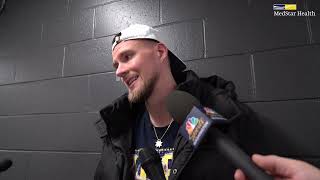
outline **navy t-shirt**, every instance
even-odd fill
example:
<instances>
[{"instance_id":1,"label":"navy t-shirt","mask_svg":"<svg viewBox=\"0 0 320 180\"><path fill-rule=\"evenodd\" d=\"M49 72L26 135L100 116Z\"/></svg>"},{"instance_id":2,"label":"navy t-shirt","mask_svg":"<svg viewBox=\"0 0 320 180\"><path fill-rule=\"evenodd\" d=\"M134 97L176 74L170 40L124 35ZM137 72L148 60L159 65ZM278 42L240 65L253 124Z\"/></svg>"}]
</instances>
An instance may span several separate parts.
<instances>
[{"instance_id":1,"label":"navy t-shirt","mask_svg":"<svg viewBox=\"0 0 320 180\"><path fill-rule=\"evenodd\" d=\"M174 145L174 141L176 137L179 127L178 123L174 121L161 140L163 142L161 148L156 148L155 143L157 140L153 127L150 121L149 112L145 111L141 118L137 120L135 125L134 132L134 148L135 146L134 162L136 170L135 179L147 179L146 175L144 171L141 167L141 163L137 162L138 154L138 149L148 147L154 148L159 154L162 160L162 163L167 180L170 173L171 166L173 157ZM168 126L164 127L156 127L155 129L159 138L161 138L164 133L168 127Z\"/></svg>"}]
</instances>

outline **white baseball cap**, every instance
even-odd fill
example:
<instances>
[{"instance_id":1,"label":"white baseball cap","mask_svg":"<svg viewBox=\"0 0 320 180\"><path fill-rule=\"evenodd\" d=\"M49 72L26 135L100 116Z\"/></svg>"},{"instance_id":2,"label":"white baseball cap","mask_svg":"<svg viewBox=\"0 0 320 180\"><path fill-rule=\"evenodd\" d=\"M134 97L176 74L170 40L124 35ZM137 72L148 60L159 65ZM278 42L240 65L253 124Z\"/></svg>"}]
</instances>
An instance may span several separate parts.
<instances>
[{"instance_id":1,"label":"white baseball cap","mask_svg":"<svg viewBox=\"0 0 320 180\"><path fill-rule=\"evenodd\" d=\"M123 41L139 39L146 39L153 40L158 42L165 43L160 39L159 32L159 31L149 26L141 24L134 24L132 25L131 25L127 28L123 30L119 33L114 36L112 43L112 51L113 51L116 45ZM186 69L186 64L182 61L169 50L169 55L170 65L173 71L182 71Z\"/></svg>"}]
</instances>

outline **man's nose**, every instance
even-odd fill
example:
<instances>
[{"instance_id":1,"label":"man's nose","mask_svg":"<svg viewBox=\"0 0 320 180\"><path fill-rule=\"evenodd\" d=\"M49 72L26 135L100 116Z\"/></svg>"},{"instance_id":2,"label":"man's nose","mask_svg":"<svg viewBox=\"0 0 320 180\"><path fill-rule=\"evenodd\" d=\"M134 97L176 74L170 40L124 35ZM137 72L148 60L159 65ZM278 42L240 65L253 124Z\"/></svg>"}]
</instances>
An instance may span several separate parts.
<instances>
[{"instance_id":1,"label":"man's nose","mask_svg":"<svg viewBox=\"0 0 320 180\"><path fill-rule=\"evenodd\" d=\"M119 64L116 71L116 76L119 77L123 77L127 72L127 67L123 64Z\"/></svg>"}]
</instances>

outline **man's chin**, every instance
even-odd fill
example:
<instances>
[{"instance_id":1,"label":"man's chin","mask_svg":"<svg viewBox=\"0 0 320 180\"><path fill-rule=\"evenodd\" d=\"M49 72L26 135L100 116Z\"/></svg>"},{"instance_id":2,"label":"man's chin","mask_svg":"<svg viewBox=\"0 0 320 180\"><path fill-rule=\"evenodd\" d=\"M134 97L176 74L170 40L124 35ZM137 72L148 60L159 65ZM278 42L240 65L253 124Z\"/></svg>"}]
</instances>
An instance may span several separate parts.
<instances>
[{"instance_id":1,"label":"man's chin","mask_svg":"<svg viewBox=\"0 0 320 180\"><path fill-rule=\"evenodd\" d=\"M141 103L147 100L151 94L153 90L154 86L154 83L157 81L152 79L146 83L140 85L142 86L137 86L137 84L134 85L136 85L133 89L129 90L128 98L129 102L134 103Z\"/></svg>"},{"instance_id":2,"label":"man's chin","mask_svg":"<svg viewBox=\"0 0 320 180\"><path fill-rule=\"evenodd\" d=\"M129 102L134 103L138 103L144 101L143 97L142 99L141 93L140 93L129 91L128 98Z\"/></svg>"},{"instance_id":3,"label":"man's chin","mask_svg":"<svg viewBox=\"0 0 320 180\"><path fill-rule=\"evenodd\" d=\"M145 89L141 90L143 89L136 89L133 91L129 91L128 98L129 102L134 103L141 103L147 100L150 95L150 93Z\"/></svg>"}]
</instances>

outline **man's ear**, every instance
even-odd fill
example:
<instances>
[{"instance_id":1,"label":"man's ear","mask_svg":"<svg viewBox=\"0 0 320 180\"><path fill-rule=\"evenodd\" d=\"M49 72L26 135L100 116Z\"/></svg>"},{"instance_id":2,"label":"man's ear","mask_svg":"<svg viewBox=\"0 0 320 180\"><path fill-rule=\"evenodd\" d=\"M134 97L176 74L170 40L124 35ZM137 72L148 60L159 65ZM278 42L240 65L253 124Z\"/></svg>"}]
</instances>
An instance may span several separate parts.
<instances>
[{"instance_id":1,"label":"man's ear","mask_svg":"<svg viewBox=\"0 0 320 180\"><path fill-rule=\"evenodd\" d=\"M162 43L158 43L157 46L157 54L159 57L161 61L162 62L166 61L168 58L168 50L166 46Z\"/></svg>"}]
</instances>

